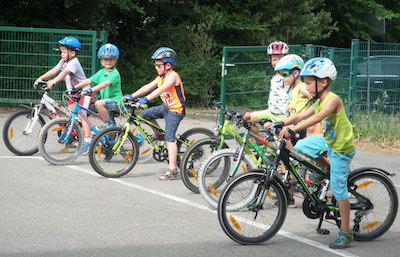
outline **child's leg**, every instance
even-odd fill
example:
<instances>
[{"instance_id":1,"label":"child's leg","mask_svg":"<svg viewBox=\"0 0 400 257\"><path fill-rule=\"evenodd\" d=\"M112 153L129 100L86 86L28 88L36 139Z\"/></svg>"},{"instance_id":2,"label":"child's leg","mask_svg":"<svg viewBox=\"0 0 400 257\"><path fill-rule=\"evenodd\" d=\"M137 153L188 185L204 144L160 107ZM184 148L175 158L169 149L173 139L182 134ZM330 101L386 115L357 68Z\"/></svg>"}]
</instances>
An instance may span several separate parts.
<instances>
[{"instance_id":1,"label":"child's leg","mask_svg":"<svg viewBox=\"0 0 400 257\"><path fill-rule=\"evenodd\" d=\"M181 121L184 117L184 114L180 114L175 112L168 111L168 112L165 116L165 139L167 142L168 151L169 163L169 169L173 171L177 169L177 158L178 150L176 142L176 132Z\"/></svg>"},{"instance_id":2,"label":"child's leg","mask_svg":"<svg viewBox=\"0 0 400 257\"><path fill-rule=\"evenodd\" d=\"M157 123L156 119L163 118L167 114L168 110L165 106L166 105L160 105L158 106L152 107L148 109L144 110L141 116L145 119L146 119L158 126L159 126L158 121ZM160 131L152 127L151 127L156 137L160 135L161 135Z\"/></svg>"},{"instance_id":3,"label":"child's leg","mask_svg":"<svg viewBox=\"0 0 400 257\"><path fill-rule=\"evenodd\" d=\"M96 109L102 118L105 123L109 122L110 118L109 117L108 111L106 107L106 99L98 100L95 103L95 105Z\"/></svg>"}]
</instances>

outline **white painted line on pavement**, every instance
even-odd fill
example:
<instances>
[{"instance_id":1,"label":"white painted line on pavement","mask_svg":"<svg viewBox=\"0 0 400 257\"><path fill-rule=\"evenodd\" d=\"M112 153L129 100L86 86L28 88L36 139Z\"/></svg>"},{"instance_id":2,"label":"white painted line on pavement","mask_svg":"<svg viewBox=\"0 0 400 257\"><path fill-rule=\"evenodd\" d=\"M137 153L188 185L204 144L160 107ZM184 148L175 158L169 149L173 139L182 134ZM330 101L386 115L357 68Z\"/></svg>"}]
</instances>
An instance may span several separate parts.
<instances>
[{"instance_id":1,"label":"white painted line on pavement","mask_svg":"<svg viewBox=\"0 0 400 257\"><path fill-rule=\"evenodd\" d=\"M217 212L208 206L192 202L192 201L179 197L159 191L146 187L133 183L129 183L120 179L113 179L109 178L108 180L119 183L123 185L143 191L151 193L155 195L159 196L197 208L203 210L216 214ZM281 230L277 233L280 235L300 242L340 256L347 257L357 257L359 256L340 250L335 250L330 248L325 244L320 243L291 233L283 230ZM84 169L84 168L72 165L67 166L68 167L94 176L103 177L92 170Z\"/></svg>"}]
</instances>

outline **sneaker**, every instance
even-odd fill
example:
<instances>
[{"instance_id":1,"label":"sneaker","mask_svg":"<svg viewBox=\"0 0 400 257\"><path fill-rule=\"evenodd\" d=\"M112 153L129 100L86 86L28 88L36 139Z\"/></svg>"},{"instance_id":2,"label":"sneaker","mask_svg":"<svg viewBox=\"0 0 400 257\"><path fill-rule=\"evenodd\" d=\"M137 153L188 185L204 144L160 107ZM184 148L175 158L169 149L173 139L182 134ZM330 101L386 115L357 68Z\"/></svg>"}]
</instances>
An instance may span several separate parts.
<instances>
[{"instance_id":1,"label":"sneaker","mask_svg":"<svg viewBox=\"0 0 400 257\"><path fill-rule=\"evenodd\" d=\"M297 208L297 206L294 199L292 199L288 201L288 206L286 207L291 208Z\"/></svg>"},{"instance_id":2,"label":"sneaker","mask_svg":"<svg viewBox=\"0 0 400 257\"><path fill-rule=\"evenodd\" d=\"M81 154L87 154L89 150L90 144L92 143L85 142L81 151Z\"/></svg>"},{"instance_id":3,"label":"sneaker","mask_svg":"<svg viewBox=\"0 0 400 257\"><path fill-rule=\"evenodd\" d=\"M178 177L178 170L176 169L172 170L168 169L164 174L159 177L159 180L165 181L166 180L172 180Z\"/></svg>"},{"instance_id":4,"label":"sneaker","mask_svg":"<svg viewBox=\"0 0 400 257\"><path fill-rule=\"evenodd\" d=\"M340 230L337 238L333 242L329 244L329 247L333 249L342 249L348 247L348 246L353 240L353 236L352 232L345 232L341 230Z\"/></svg>"}]
</instances>

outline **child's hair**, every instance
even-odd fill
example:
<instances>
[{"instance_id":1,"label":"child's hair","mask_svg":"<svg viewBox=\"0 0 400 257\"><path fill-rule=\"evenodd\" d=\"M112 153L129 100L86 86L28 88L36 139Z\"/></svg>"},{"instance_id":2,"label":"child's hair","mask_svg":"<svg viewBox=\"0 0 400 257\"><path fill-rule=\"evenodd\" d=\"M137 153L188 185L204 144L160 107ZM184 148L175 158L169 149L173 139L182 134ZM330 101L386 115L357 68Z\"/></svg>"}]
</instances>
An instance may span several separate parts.
<instances>
[{"instance_id":1,"label":"child's hair","mask_svg":"<svg viewBox=\"0 0 400 257\"><path fill-rule=\"evenodd\" d=\"M115 59L119 58L120 53L118 48L114 45L110 43L108 43L104 45L100 47L100 48L98 51L98 57L99 59L106 58L110 58Z\"/></svg>"},{"instance_id":2,"label":"child's hair","mask_svg":"<svg viewBox=\"0 0 400 257\"><path fill-rule=\"evenodd\" d=\"M72 36L68 36L58 41L58 44L59 42L60 46L63 46L70 50L75 51L78 55L78 53L82 47L80 41L76 38Z\"/></svg>"},{"instance_id":3,"label":"child's hair","mask_svg":"<svg viewBox=\"0 0 400 257\"><path fill-rule=\"evenodd\" d=\"M157 49L151 57L154 60L160 60L164 62L162 63L169 63L174 66L177 64L177 56L176 52L172 49L167 47L159 47L161 48Z\"/></svg>"}]
</instances>

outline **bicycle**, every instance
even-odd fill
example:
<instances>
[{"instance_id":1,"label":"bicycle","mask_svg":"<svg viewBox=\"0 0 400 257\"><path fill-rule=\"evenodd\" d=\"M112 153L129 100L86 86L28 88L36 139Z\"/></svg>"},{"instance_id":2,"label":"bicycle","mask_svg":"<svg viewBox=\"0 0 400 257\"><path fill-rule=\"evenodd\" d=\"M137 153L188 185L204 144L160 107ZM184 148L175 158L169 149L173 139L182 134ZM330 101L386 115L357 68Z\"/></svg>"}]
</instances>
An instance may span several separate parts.
<instances>
[{"instance_id":1,"label":"bicycle","mask_svg":"<svg viewBox=\"0 0 400 257\"><path fill-rule=\"evenodd\" d=\"M69 109L63 106L49 96L50 89L47 88L46 82L39 82L36 89L44 91L40 102L34 106L20 105L26 109L15 112L5 121L3 129L3 139L6 146L12 153L21 156L27 156L32 155L38 152L37 138L41 128L45 125L46 121L43 115L47 116L50 120L59 117L57 110L63 113L67 116L70 115ZM50 113L43 112L44 106Z\"/></svg>"},{"instance_id":2,"label":"bicycle","mask_svg":"<svg viewBox=\"0 0 400 257\"><path fill-rule=\"evenodd\" d=\"M103 120L97 113L81 105L76 101L69 117L64 117L53 119L44 126L40 132L38 142L39 150L45 160L51 164L56 165L65 165L70 164L76 160L80 156L84 141L84 137L80 123L82 119L89 125L93 134L99 133L100 128L94 125L92 121L88 117L93 117L102 122ZM80 93L82 91L77 91L74 95L68 96L78 100L82 97ZM112 111L110 114L112 120L116 115L116 111ZM85 115L84 111L88 112Z\"/></svg>"},{"instance_id":3,"label":"bicycle","mask_svg":"<svg viewBox=\"0 0 400 257\"><path fill-rule=\"evenodd\" d=\"M223 125L218 126L215 130L219 133L217 135L210 138L205 138L198 141L189 147L183 156L180 165L180 175L185 186L191 191L195 193L200 193L198 185L198 177L199 171L204 160L211 154L216 151L227 148L230 148L225 141L230 138L234 138L237 143L241 144L243 140L242 136L237 129L241 126L241 112L225 109L222 104L218 102L214 102L212 107L221 109L221 110L225 117ZM247 151L246 152L252 160L247 163L253 168L257 167L256 165L257 159L253 156L251 152ZM229 170L230 168L228 160L224 161L224 169ZM242 166L243 171L247 169L247 166ZM213 165L218 166L219 162Z\"/></svg>"},{"instance_id":4,"label":"bicycle","mask_svg":"<svg viewBox=\"0 0 400 257\"><path fill-rule=\"evenodd\" d=\"M281 227L285 219L287 210L287 192L281 180L274 174L281 160L302 187L304 199L303 206L303 212L308 219L320 219L316 230L320 234L328 234L329 230L321 228L323 220L332 220L340 228L340 217L335 196L327 197L329 186L329 172L322 169L315 165L307 158L285 148L286 139L278 139L279 144L277 154L267 167L258 169L241 175L233 179L227 186L221 196L218 206L218 218L223 231L233 240L242 244L258 244L266 241L275 235ZM389 177L394 175L382 169L374 167L363 167L349 172L348 181L349 198L351 206L351 225L355 240L365 241L375 239L381 236L390 228L394 221L398 210L398 198L396 189ZM289 159L293 159L306 166L322 178L318 183L314 183L315 188L311 189L298 173L297 168ZM275 124L273 128L280 128L283 124ZM291 132L292 137L297 137L297 133ZM249 140L257 150L257 145Z\"/></svg>"},{"instance_id":5,"label":"bicycle","mask_svg":"<svg viewBox=\"0 0 400 257\"><path fill-rule=\"evenodd\" d=\"M143 125L144 124L158 130L161 134L165 134L164 130L158 126L136 114L135 112L137 108L147 108L147 105L137 106L136 101L129 101L125 103L132 109L126 122L120 127L107 128L93 138L93 142L89 149L89 158L92 168L99 174L105 177L111 178L115 178L123 176L130 172L134 165L130 164L131 159L127 160L125 156L121 156L122 149L124 149L127 138L133 138L138 142L139 156L151 152L154 159L159 162L168 161L167 144L165 140L156 140L152 138L148 131ZM205 136L209 137L215 134L212 131L204 128L193 128L186 131L181 135L176 137L178 149L178 166L180 159L187 147L194 143L198 136ZM134 125L133 130L131 125Z\"/></svg>"}]
</instances>

